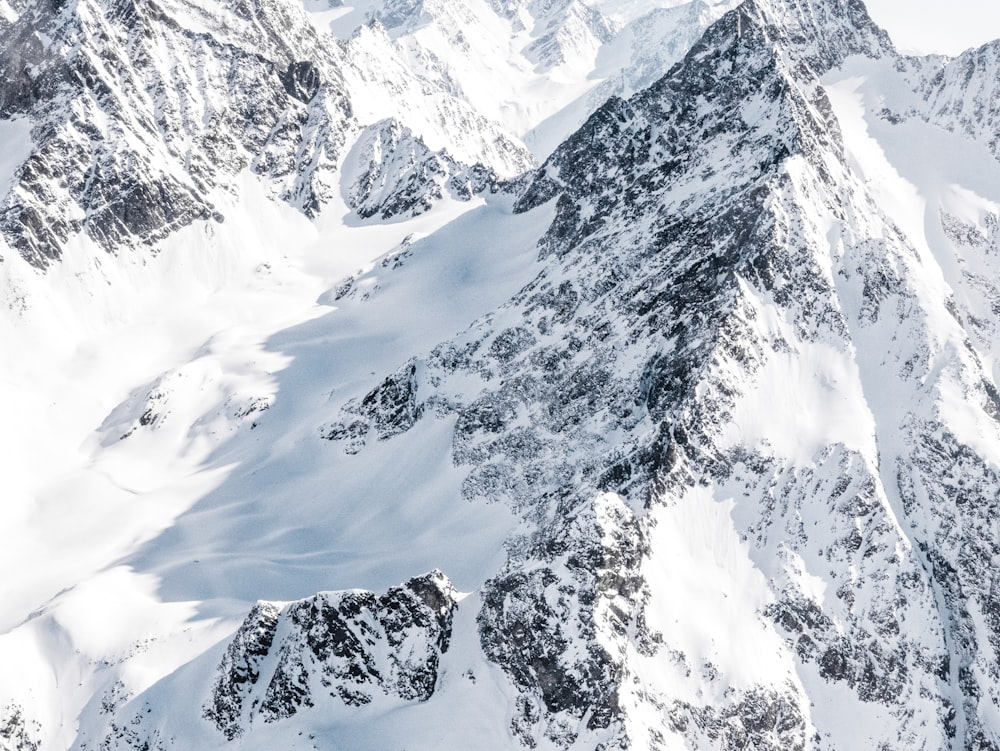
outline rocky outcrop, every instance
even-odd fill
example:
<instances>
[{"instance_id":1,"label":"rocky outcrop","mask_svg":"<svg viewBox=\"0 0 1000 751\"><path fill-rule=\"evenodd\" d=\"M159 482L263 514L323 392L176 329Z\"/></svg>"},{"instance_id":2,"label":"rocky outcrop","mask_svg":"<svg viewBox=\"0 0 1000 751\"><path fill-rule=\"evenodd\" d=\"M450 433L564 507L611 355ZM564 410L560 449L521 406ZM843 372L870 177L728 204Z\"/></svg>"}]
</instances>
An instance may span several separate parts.
<instances>
[{"instance_id":1,"label":"rocky outcrop","mask_svg":"<svg viewBox=\"0 0 1000 751\"><path fill-rule=\"evenodd\" d=\"M303 14L280 2L251 2L219 6L217 16L189 3L93 2L68 5L23 3L17 20L0 27L0 44L18 63L19 76L0 87L0 118L23 114L33 118L35 149L16 173L13 189L0 199L0 229L13 247L40 268L57 259L69 239L82 231L109 252L154 245L167 235L197 220L224 220L213 205L213 190L232 190L237 174L248 168L265 180L274 194L313 215L328 198L330 189L321 173L335 165L351 126L351 109L335 49L321 41Z\"/></svg>"},{"instance_id":2,"label":"rocky outcrop","mask_svg":"<svg viewBox=\"0 0 1000 751\"><path fill-rule=\"evenodd\" d=\"M463 144L462 153L495 166L508 177L533 164L526 150L447 88L447 84L393 69L381 52L402 57L383 32L363 34L342 44L317 30L299 5L282 0L258 0L207 7L182 0L144 3L92 0L67 6L23 1L0 21L0 47L5 50L11 73L0 84L0 119L25 116L31 119L33 147L0 201L0 230L10 246L36 267L44 268L58 259L69 241L82 233L111 254L142 248L153 253L163 239L196 221L224 221L219 198L239 192L239 174L248 170L264 183L266 192L314 218L336 193L338 163L359 129L351 96L382 98L391 116L404 117L439 140ZM359 197L363 215L423 212L446 191L464 199L491 183L491 167L464 167L445 154L430 154L417 136L407 135L417 152L406 167L377 163L369 182L381 182L378 205Z\"/></svg>"},{"instance_id":3,"label":"rocky outcrop","mask_svg":"<svg viewBox=\"0 0 1000 751\"><path fill-rule=\"evenodd\" d=\"M92 2L61 6L22 2L18 18L0 29L0 43L18 62L19 78L7 79L0 92L0 117L27 114L34 122L34 152L15 174L14 189L1 199L0 226L9 243L33 264L43 267L57 258L69 239L82 231L109 252L150 245L195 220L223 221L211 198L215 189L231 190L237 173L249 168L263 178L276 195L313 215L330 195L321 173L336 163L351 123L351 111L336 55L318 37L304 15L279 2L235 4L213 15L186 2L150 4ZM289 37L297 40L294 51L287 45Z\"/></svg>"},{"instance_id":4,"label":"rocky outcrop","mask_svg":"<svg viewBox=\"0 0 1000 751\"><path fill-rule=\"evenodd\" d=\"M274 723L308 709L335 703L358 707L388 696L401 701L426 701L434 693L441 655L448 650L457 595L449 580L437 570L379 595L362 591L327 593L289 604L257 603L231 641L219 666L211 699L204 707L204 715L229 741L247 732L257 722Z\"/></svg>"},{"instance_id":5,"label":"rocky outcrop","mask_svg":"<svg viewBox=\"0 0 1000 751\"><path fill-rule=\"evenodd\" d=\"M347 203L363 219L377 217L383 220L416 216L428 210L445 196L467 201L496 183L497 179L492 171L481 165L470 167L459 164L445 152L431 152L422 141L396 120L386 120L365 128L347 158L343 175Z\"/></svg>"},{"instance_id":6,"label":"rocky outcrop","mask_svg":"<svg viewBox=\"0 0 1000 751\"><path fill-rule=\"evenodd\" d=\"M590 735L608 744L627 743L618 689L626 667L618 643L633 635L649 647L654 639L646 630L633 631L648 592L638 568L649 547L642 524L616 496L608 495L567 513L518 549L505 571L485 584L478 621L481 644L487 657L503 668L519 690L509 731L523 744L532 748L542 739L567 748Z\"/></svg>"},{"instance_id":7,"label":"rocky outcrop","mask_svg":"<svg viewBox=\"0 0 1000 751\"><path fill-rule=\"evenodd\" d=\"M8 705L0 715L0 748L4 751L37 751L41 747L38 735L41 728L38 723L28 720L25 716L22 708L15 705Z\"/></svg>"},{"instance_id":8,"label":"rocky outcrop","mask_svg":"<svg viewBox=\"0 0 1000 751\"><path fill-rule=\"evenodd\" d=\"M900 112L887 108L883 114L887 118L919 117L958 133L971 140L977 140L987 146L996 157L1000 160L1000 93L996 84L996 72L1000 66L1000 42L992 42L975 49L971 49L952 59L936 57L926 58L909 58L903 64L921 99L920 103L910 109Z\"/></svg>"}]
</instances>

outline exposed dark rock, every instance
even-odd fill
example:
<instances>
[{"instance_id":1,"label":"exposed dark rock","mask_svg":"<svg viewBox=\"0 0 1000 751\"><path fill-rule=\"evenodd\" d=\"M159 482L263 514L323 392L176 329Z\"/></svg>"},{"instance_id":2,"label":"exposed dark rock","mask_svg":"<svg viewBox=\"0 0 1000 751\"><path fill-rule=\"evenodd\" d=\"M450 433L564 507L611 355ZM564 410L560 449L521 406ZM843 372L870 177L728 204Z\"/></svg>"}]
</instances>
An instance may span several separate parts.
<instances>
[{"instance_id":1,"label":"exposed dark rock","mask_svg":"<svg viewBox=\"0 0 1000 751\"><path fill-rule=\"evenodd\" d=\"M814 244L817 207L835 217L844 215L843 139L816 78L851 55L892 55L891 44L856 1L830 0L817 6L791 0L777 8L751 2L726 15L666 77L629 100L609 100L531 176L510 185L521 213L555 200L555 219L538 244L540 274L505 306L423 360L422 382L448 397L435 402L439 414L457 414L452 458L468 471L462 490L469 500L509 503L534 532L511 543L508 567L484 587L479 626L483 649L520 691L510 731L529 747L541 736L565 747L577 742L581 720L610 744L623 742L620 696L629 665L608 643L620 639L642 654L671 648L644 625L644 584L637 572L645 550L643 521L599 522L600 491L614 491L616 502L647 510L692 501L691 488L726 488L720 494L740 493L740 533L762 570L778 572L768 584L776 599L760 628L776 628L800 667L851 690L860 702L894 707L934 690L948 651L939 633L906 634L905 615L935 610L935 591L959 614L958 564L935 564L936 583L932 585L887 499L882 479L866 457L836 445L821 448L806 469L768 445L728 447L721 435L767 364L820 344L847 349L854 326L878 326L906 292L893 252L906 252L892 228L853 240L849 257L858 259L859 319L842 305L822 247ZM673 730L721 748L805 748L814 736L798 688L760 687L719 706L672 705ZM831 587L828 602L809 600L793 573L802 561L827 561L834 572L810 571ZM823 547L803 520L819 508L830 530ZM758 319L767 305L781 312L782 334L765 332ZM962 651L976 647L963 615L951 627ZM449 384L478 378L482 386L457 403ZM956 488L939 506L972 505L975 495ZM623 552L609 561L607 536L617 523ZM974 703L976 677L967 670L962 690ZM943 733L946 714L939 706L926 716ZM672 702L649 694L642 700L665 709ZM864 212L874 212L865 196L850 194Z\"/></svg>"},{"instance_id":2,"label":"exposed dark rock","mask_svg":"<svg viewBox=\"0 0 1000 751\"><path fill-rule=\"evenodd\" d=\"M353 122L337 52L320 40L305 16L271 0L255 0L231 8L235 14L254 19L236 45L227 24L215 19L198 33L155 3L103 2L83 13L76 5L58 9L47 3L28 3L14 22L0 25L0 42L12 70L0 83L0 116L30 115L35 150L16 174L13 189L0 199L0 233L30 262L41 269L59 258L68 240L82 231L108 252L155 248L163 238L196 221L222 220L207 194L215 187L233 188L237 174L250 166L276 195L313 216L331 195L321 173L334 167ZM296 48L311 55L308 61L287 63L288 36L296 37ZM217 108L211 86L224 81L229 105Z\"/></svg>"},{"instance_id":3,"label":"exposed dark rock","mask_svg":"<svg viewBox=\"0 0 1000 751\"><path fill-rule=\"evenodd\" d=\"M609 628L623 635L641 612L646 587L637 569L647 551L642 525L619 503L609 497L542 531L524 555L540 563L527 572L512 564L509 571L489 581L483 591L483 606L478 617L480 640L486 655L506 671L521 693L510 730L525 741L540 727L543 734L564 748L574 743L576 735L565 731L586 718L587 729L607 731L607 738L625 739L619 723L618 686L622 670L619 655L609 653L597 637L597 630ZM628 605L630 613L605 607L618 598Z\"/></svg>"},{"instance_id":4,"label":"exposed dark rock","mask_svg":"<svg viewBox=\"0 0 1000 751\"><path fill-rule=\"evenodd\" d=\"M42 727L36 722L26 718L21 707L14 705L7 705L0 714L0 746L6 751L39 751L41 744L38 738Z\"/></svg>"},{"instance_id":5,"label":"exposed dark rock","mask_svg":"<svg viewBox=\"0 0 1000 751\"><path fill-rule=\"evenodd\" d=\"M280 612L279 606L272 603L258 603L250 612L239 630L230 643L219 667L220 677L213 695L212 703L205 707L204 716L214 722L230 741L242 733L241 723L245 701L260 678L260 666L271 650Z\"/></svg>"},{"instance_id":6,"label":"exposed dark rock","mask_svg":"<svg viewBox=\"0 0 1000 751\"><path fill-rule=\"evenodd\" d=\"M300 61L291 64L287 69L280 74L280 78L286 92L290 96L304 103L309 103L317 94L321 85L321 76L318 68L312 63L308 61Z\"/></svg>"},{"instance_id":7,"label":"exposed dark rock","mask_svg":"<svg viewBox=\"0 0 1000 751\"><path fill-rule=\"evenodd\" d=\"M435 692L440 656L448 649L454 611L457 606L456 592L447 578L437 570L378 596L369 592L330 592L282 606L272 603L257 604L229 644L219 668L211 700L204 706L204 715L230 740L242 735L257 719L272 723L331 701L353 706L371 703L379 696L390 696L409 701L425 701ZM323 687L323 696L313 692L317 679Z\"/></svg>"},{"instance_id":8,"label":"exposed dark rock","mask_svg":"<svg viewBox=\"0 0 1000 751\"><path fill-rule=\"evenodd\" d=\"M801 751L809 746L808 726L799 706L794 690L788 689L784 692L760 687L749 692L737 703L728 706L696 708L682 703L675 704L670 711L675 729L684 734L696 729L707 736L713 747L725 751L739 751L747 748L776 751Z\"/></svg>"}]
</instances>

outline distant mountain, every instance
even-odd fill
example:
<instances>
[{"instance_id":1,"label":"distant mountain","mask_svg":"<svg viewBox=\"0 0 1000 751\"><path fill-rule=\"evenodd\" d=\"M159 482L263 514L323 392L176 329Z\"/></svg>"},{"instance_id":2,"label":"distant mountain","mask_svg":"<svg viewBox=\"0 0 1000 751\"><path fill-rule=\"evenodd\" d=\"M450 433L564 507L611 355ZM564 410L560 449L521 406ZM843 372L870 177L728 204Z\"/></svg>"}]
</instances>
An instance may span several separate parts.
<instances>
[{"instance_id":1,"label":"distant mountain","mask_svg":"<svg viewBox=\"0 0 1000 751\"><path fill-rule=\"evenodd\" d=\"M289 2L231 3L209 7L199 3L13 3L0 22L0 43L10 63L0 94L0 117L29 117L32 146L3 199L0 226L12 249L38 267L45 267L81 231L109 253L155 243L195 221L225 221L216 207L219 191L232 192L238 175L246 169L266 182L270 193L314 217L336 192L334 173L360 127L395 118L430 145L469 165L478 163L508 178L532 165L519 137L554 113L550 98L567 105L582 96L567 124L572 128L588 113L580 107L597 105L586 79L604 42L615 55L630 54L622 63L600 66L604 93L651 80L677 58L717 11L702 3L666 10L667 48L657 39L637 38L632 25L618 29L615 18L575 1L557 6L409 3L346 9L360 25L322 23L336 9L308 12ZM558 138L570 131L551 123L543 129ZM349 28L354 30L336 42L328 32ZM494 95L497 85L508 87L501 101ZM545 91L525 97L525 89L542 87Z\"/></svg>"}]
</instances>

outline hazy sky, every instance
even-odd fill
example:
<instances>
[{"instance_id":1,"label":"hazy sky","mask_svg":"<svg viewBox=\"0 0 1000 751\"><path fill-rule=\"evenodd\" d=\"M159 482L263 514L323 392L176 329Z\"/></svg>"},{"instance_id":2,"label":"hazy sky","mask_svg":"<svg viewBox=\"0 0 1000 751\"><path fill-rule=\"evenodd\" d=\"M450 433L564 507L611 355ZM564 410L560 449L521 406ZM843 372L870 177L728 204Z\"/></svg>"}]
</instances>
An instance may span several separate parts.
<instances>
[{"instance_id":1,"label":"hazy sky","mask_svg":"<svg viewBox=\"0 0 1000 751\"><path fill-rule=\"evenodd\" d=\"M970 47L1000 38L1000 0L865 0L872 18L887 30L899 49L904 52L939 52L949 54L956 54Z\"/></svg>"}]
</instances>

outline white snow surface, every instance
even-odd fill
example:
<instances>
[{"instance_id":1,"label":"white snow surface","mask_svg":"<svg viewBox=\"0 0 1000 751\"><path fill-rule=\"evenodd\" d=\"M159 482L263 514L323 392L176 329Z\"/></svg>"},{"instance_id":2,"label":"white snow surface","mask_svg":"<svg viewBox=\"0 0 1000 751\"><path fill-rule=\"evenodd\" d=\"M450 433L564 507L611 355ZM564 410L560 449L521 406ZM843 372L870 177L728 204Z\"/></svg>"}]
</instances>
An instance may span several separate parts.
<instances>
[{"instance_id":1,"label":"white snow surface","mask_svg":"<svg viewBox=\"0 0 1000 751\"><path fill-rule=\"evenodd\" d=\"M5 458L5 501L0 510L0 570L18 573L0 579L0 659L16 667L0 675L0 696L28 708L44 728L45 747L67 748L76 740L73 721L101 685L122 681L130 693L141 691L220 640L258 599L292 600L327 589L366 587L379 591L435 566L453 572L458 587L472 591L503 562L503 543L516 521L506 507L467 504L459 495L460 474L450 463L451 422L428 421L398 440L350 458L318 438L317 429L337 404L370 388L374 375L396 368L401 352L420 352L456 333L515 293L533 274L535 240L552 219L546 209L514 218L504 201L445 202L417 219L385 226L346 226L347 207L335 207L315 224L264 196L256 180L247 178L238 197L228 199L225 224L192 226L171 238L154 258L110 257L81 239L52 272L41 277L11 254L0 268L9 313L0 320L1 408L6 416L0 451ZM337 283L358 270L365 300L332 301ZM403 274L378 260L404 249ZM56 674L27 669L40 661L61 665ZM413 476L427 478L420 487L400 483Z\"/></svg>"}]
</instances>

